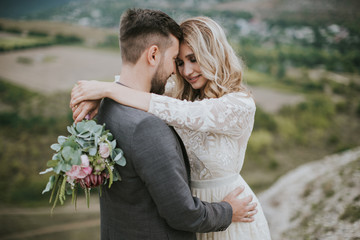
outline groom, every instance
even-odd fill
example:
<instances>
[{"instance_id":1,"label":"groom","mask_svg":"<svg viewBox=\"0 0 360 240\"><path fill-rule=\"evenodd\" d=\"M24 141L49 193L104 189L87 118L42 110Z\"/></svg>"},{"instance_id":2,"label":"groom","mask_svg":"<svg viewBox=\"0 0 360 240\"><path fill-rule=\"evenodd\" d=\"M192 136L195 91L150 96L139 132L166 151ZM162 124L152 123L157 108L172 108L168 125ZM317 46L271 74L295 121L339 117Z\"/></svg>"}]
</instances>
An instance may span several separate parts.
<instances>
[{"instance_id":1,"label":"groom","mask_svg":"<svg viewBox=\"0 0 360 240\"><path fill-rule=\"evenodd\" d=\"M183 143L175 131L158 118L146 112L119 104L109 99L104 99L98 115L99 124L105 123L107 128L113 133L119 146L124 152L127 162L126 166L118 168L122 181L114 182L111 188L104 188L100 199L101 221L101 240L129 240L196 239L195 232L223 231L230 225L231 221L240 221L248 213L250 200L236 198L241 192L240 188L229 194L222 202L216 203L201 202L198 198L192 197L189 185L189 163ZM178 55L179 45L182 35L179 25L163 12L151 10L136 9L129 10L122 16L120 28L120 41L122 57L122 68L120 84L142 91L158 93L163 93L166 81L175 69L174 61Z\"/></svg>"}]
</instances>

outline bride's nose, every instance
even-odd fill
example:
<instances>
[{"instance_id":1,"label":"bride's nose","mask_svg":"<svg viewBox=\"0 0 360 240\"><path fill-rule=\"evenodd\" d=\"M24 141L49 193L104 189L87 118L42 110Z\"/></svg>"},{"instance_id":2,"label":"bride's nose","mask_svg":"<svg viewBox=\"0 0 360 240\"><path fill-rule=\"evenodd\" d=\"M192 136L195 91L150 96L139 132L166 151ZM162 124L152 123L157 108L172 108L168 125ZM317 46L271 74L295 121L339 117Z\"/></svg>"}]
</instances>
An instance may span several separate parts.
<instances>
[{"instance_id":1,"label":"bride's nose","mask_svg":"<svg viewBox=\"0 0 360 240\"><path fill-rule=\"evenodd\" d=\"M193 69L191 65L189 64L185 64L184 62L183 75L185 76L189 76L193 73Z\"/></svg>"}]
</instances>

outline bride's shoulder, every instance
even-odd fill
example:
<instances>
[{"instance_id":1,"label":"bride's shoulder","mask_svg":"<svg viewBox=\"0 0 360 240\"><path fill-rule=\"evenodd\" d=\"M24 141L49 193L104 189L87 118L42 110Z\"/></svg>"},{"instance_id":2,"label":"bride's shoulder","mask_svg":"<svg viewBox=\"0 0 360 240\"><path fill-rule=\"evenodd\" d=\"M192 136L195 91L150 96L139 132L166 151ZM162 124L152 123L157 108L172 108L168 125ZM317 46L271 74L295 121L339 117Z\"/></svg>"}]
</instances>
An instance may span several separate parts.
<instances>
[{"instance_id":1,"label":"bride's shoulder","mask_svg":"<svg viewBox=\"0 0 360 240\"><path fill-rule=\"evenodd\" d=\"M236 103L240 102L250 106L255 107L255 102L252 94L249 92L237 91L239 92L232 92L227 94L222 97L224 97L233 102Z\"/></svg>"}]
</instances>

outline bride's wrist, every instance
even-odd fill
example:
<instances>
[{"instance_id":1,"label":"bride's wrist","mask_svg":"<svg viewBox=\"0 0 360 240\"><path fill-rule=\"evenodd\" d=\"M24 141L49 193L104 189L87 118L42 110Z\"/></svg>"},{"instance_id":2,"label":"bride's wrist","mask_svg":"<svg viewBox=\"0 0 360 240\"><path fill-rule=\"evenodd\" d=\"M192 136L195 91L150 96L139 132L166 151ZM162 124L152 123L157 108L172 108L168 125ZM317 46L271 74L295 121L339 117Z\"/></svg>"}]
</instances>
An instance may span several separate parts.
<instances>
[{"instance_id":1,"label":"bride's wrist","mask_svg":"<svg viewBox=\"0 0 360 240\"><path fill-rule=\"evenodd\" d=\"M113 92L113 91L116 87L117 83L115 82L111 82L107 83L107 84L105 88L105 91L102 91L101 99L102 98L112 98L114 93Z\"/></svg>"},{"instance_id":2,"label":"bride's wrist","mask_svg":"<svg viewBox=\"0 0 360 240\"><path fill-rule=\"evenodd\" d=\"M105 89L104 96L102 98L108 97L109 98L114 99L116 94L116 90L118 90L119 84L115 83L117 82L112 82L108 84L107 83L106 91Z\"/></svg>"}]
</instances>

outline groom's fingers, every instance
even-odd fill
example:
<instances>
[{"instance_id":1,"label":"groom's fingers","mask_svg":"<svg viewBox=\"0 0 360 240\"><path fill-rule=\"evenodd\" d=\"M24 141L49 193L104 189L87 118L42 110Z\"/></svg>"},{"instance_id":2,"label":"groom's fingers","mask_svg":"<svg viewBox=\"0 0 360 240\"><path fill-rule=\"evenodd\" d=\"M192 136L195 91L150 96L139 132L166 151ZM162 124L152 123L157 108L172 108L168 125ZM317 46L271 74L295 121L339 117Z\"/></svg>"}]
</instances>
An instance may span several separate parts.
<instances>
[{"instance_id":1,"label":"groom's fingers","mask_svg":"<svg viewBox=\"0 0 360 240\"><path fill-rule=\"evenodd\" d=\"M81 107L76 106L76 107L73 108L73 120L77 120L76 119L81 112Z\"/></svg>"},{"instance_id":2,"label":"groom's fingers","mask_svg":"<svg viewBox=\"0 0 360 240\"><path fill-rule=\"evenodd\" d=\"M75 107L72 109L74 109L73 112L73 118L75 121L76 124L77 122L82 120L85 117L89 110L88 109L86 104L85 106L85 102L83 102L81 103Z\"/></svg>"},{"instance_id":3,"label":"groom's fingers","mask_svg":"<svg viewBox=\"0 0 360 240\"><path fill-rule=\"evenodd\" d=\"M255 220L254 217L254 216L257 212L256 208L255 210L251 211L248 212L245 216L246 217L244 217L239 221L242 222L253 222Z\"/></svg>"},{"instance_id":4,"label":"groom's fingers","mask_svg":"<svg viewBox=\"0 0 360 240\"><path fill-rule=\"evenodd\" d=\"M246 210L248 211L252 211L256 209L257 205L257 204L258 203L254 202L249 204L248 205Z\"/></svg>"},{"instance_id":5,"label":"groom's fingers","mask_svg":"<svg viewBox=\"0 0 360 240\"><path fill-rule=\"evenodd\" d=\"M98 111L97 109L95 110L94 111L90 113L90 119L92 119L97 115Z\"/></svg>"},{"instance_id":6,"label":"groom's fingers","mask_svg":"<svg viewBox=\"0 0 360 240\"><path fill-rule=\"evenodd\" d=\"M78 108L76 112L76 116L75 114L73 115L77 118L75 118L75 123L79 122L84 119L87 114L89 113L90 109L89 110L89 105L86 104L86 102L81 102L83 103L80 103Z\"/></svg>"},{"instance_id":7,"label":"groom's fingers","mask_svg":"<svg viewBox=\"0 0 360 240\"><path fill-rule=\"evenodd\" d=\"M257 209L254 209L256 210L250 211L248 213L247 218L251 218L252 217L257 213Z\"/></svg>"},{"instance_id":8,"label":"groom's fingers","mask_svg":"<svg viewBox=\"0 0 360 240\"><path fill-rule=\"evenodd\" d=\"M232 192L227 195L230 197L236 197L240 195L244 190L244 186L240 186L238 187L232 191Z\"/></svg>"},{"instance_id":9,"label":"groom's fingers","mask_svg":"<svg viewBox=\"0 0 360 240\"><path fill-rule=\"evenodd\" d=\"M248 217L250 218L245 218L241 219L240 223L241 222L253 222L254 220L254 218L252 217Z\"/></svg>"}]
</instances>

